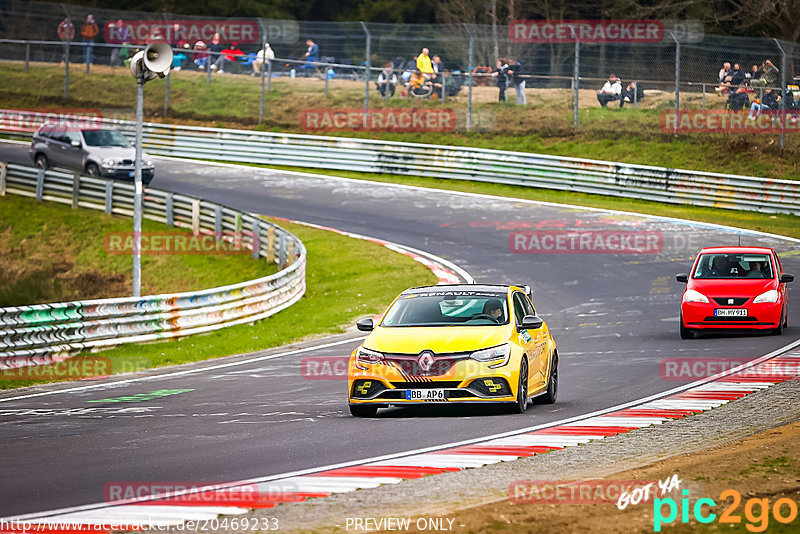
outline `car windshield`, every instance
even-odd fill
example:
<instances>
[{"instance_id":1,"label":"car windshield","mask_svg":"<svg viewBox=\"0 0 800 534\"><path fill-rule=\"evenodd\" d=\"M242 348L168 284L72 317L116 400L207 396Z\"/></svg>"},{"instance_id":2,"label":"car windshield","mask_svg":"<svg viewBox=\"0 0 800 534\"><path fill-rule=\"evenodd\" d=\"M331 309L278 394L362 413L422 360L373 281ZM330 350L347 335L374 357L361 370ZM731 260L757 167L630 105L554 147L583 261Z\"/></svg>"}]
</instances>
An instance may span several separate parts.
<instances>
[{"instance_id":1,"label":"car windshield","mask_svg":"<svg viewBox=\"0 0 800 534\"><path fill-rule=\"evenodd\" d=\"M130 146L125 136L117 130L109 129L91 129L89 130L82 130L83 136L87 145L89 146L102 147L128 147Z\"/></svg>"},{"instance_id":2,"label":"car windshield","mask_svg":"<svg viewBox=\"0 0 800 534\"><path fill-rule=\"evenodd\" d=\"M452 291L445 290L429 293L411 293L401 295L387 312L381 324L385 327L438 326L495 326L508 323L509 316L507 302L507 294L499 292L495 293L470 291Z\"/></svg>"},{"instance_id":3,"label":"car windshield","mask_svg":"<svg viewBox=\"0 0 800 534\"><path fill-rule=\"evenodd\" d=\"M692 278L699 279L740 279L753 278L770 279L774 277L771 262L771 256L767 254L759 254L741 253L735 254L716 253L712 254L701 254Z\"/></svg>"}]
</instances>

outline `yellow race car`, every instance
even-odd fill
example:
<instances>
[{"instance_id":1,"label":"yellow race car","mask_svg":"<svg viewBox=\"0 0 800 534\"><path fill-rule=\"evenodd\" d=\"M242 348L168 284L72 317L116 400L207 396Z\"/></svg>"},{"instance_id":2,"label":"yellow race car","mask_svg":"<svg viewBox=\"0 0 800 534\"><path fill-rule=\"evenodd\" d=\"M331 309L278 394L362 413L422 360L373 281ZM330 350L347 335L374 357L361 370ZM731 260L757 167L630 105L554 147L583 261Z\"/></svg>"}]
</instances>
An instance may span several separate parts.
<instances>
[{"instance_id":1,"label":"yellow race car","mask_svg":"<svg viewBox=\"0 0 800 534\"><path fill-rule=\"evenodd\" d=\"M556 402L558 383L558 356L556 344L545 322L535 314L528 286L484 285L438 285L408 289L399 295L375 325L372 318L363 319L356 324L359 330L371 332L362 344L351 355L348 368L348 396L351 415L370 418L382 407L424 403L507 403L513 413L524 413L531 397L543 403Z\"/></svg>"}]
</instances>

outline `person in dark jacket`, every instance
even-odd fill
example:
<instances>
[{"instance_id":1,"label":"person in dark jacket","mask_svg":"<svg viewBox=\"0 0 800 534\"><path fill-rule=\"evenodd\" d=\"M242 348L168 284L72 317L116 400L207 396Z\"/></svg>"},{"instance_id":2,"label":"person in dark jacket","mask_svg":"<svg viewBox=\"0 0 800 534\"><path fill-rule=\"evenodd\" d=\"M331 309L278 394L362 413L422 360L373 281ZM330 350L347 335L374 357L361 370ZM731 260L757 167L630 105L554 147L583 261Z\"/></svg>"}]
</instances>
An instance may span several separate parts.
<instances>
[{"instance_id":1,"label":"person in dark jacket","mask_svg":"<svg viewBox=\"0 0 800 534\"><path fill-rule=\"evenodd\" d=\"M644 92L642 86L635 81L632 81L622 90L620 102L620 108L624 107L625 102L630 103L639 102L644 99Z\"/></svg>"},{"instance_id":2,"label":"person in dark jacket","mask_svg":"<svg viewBox=\"0 0 800 534\"><path fill-rule=\"evenodd\" d=\"M509 66L509 73L511 76L511 80L514 86L516 94L517 105L526 105L526 96L525 91L526 83L523 77L523 66L517 59L511 59Z\"/></svg>"},{"instance_id":3,"label":"person in dark jacket","mask_svg":"<svg viewBox=\"0 0 800 534\"><path fill-rule=\"evenodd\" d=\"M497 59L497 68L491 75L497 77L497 85L499 89L499 102L505 102L506 100L505 92L508 86L508 80L509 76L508 74L509 68L508 61L504 58Z\"/></svg>"},{"instance_id":4,"label":"person in dark jacket","mask_svg":"<svg viewBox=\"0 0 800 534\"><path fill-rule=\"evenodd\" d=\"M748 119L755 119L755 117L761 114L761 112L765 110L776 109L780 106L780 101L777 93L770 89L766 89L761 99L753 102L750 108Z\"/></svg>"}]
</instances>

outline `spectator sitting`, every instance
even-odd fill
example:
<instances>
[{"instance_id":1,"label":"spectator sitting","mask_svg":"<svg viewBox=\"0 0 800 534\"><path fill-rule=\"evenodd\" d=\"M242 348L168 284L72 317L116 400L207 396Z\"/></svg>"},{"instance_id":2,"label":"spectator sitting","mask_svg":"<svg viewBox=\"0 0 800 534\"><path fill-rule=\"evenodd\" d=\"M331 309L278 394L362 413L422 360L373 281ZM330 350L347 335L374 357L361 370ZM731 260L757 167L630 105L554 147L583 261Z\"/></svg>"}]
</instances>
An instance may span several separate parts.
<instances>
[{"instance_id":1,"label":"spectator sitting","mask_svg":"<svg viewBox=\"0 0 800 534\"><path fill-rule=\"evenodd\" d=\"M729 94L727 108L736 111L742 110L750 106L749 96L747 94L747 88L743 85L747 78L744 73L740 68L739 64L735 62L729 86Z\"/></svg>"},{"instance_id":2,"label":"spectator sitting","mask_svg":"<svg viewBox=\"0 0 800 534\"><path fill-rule=\"evenodd\" d=\"M779 96L770 89L766 89L761 100L755 100L751 105L748 119L752 119L761 114L761 111L765 110L776 109L779 105Z\"/></svg>"},{"instance_id":3,"label":"spectator sitting","mask_svg":"<svg viewBox=\"0 0 800 534\"><path fill-rule=\"evenodd\" d=\"M173 55L172 65L172 69L176 71L181 71L183 64L183 62L187 60L188 56L184 52L184 50L189 50L191 46L187 43L183 43L181 47L181 51L177 52Z\"/></svg>"},{"instance_id":4,"label":"spectator sitting","mask_svg":"<svg viewBox=\"0 0 800 534\"><path fill-rule=\"evenodd\" d=\"M401 80L403 84L408 84L413 73L416 68L417 56L414 56L406 65L406 69L401 76Z\"/></svg>"},{"instance_id":5,"label":"spectator sitting","mask_svg":"<svg viewBox=\"0 0 800 534\"><path fill-rule=\"evenodd\" d=\"M197 65L198 70L204 70L208 64L209 54L207 50L206 44L202 41L197 41L194 46L192 56L192 60L195 65Z\"/></svg>"},{"instance_id":6,"label":"spectator sitting","mask_svg":"<svg viewBox=\"0 0 800 534\"><path fill-rule=\"evenodd\" d=\"M612 73L601 89L597 94L597 97L601 107L606 107L608 102L619 100L621 100L621 96L622 90L621 83L614 73Z\"/></svg>"},{"instance_id":7,"label":"spectator sitting","mask_svg":"<svg viewBox=\"0 0 800 534\"><path fill-rule=\"evenodd\" d=\"M620 108L624 107L624 103L641 102L644 98L644 90L637 82L633 81L628 84L628 85L621 93Z\"/></svg>"},{"instance_id":8,"label":"spectator sitting","mask_svg":"<svg viewBox=\"0 0 800 534\"><path fill-rule=\"evenodd\" d=\"M398 82L397 77L393 70L391 61L384 66L383 70L379 73L376 84L378 92L385 97L388 93L389 97L394 96L395 86Z\"/></svg>"},{"instance_id":9,"label":"spectator sitting","mask_svg":"<svg viewBox=\"0 0 800 534\"><path fill-rule=\"evenodd\" d=\"M208 46L210 69L217 72L224 73L225 56L221 54L223 47L221 42L219 33L215 33L212 38L211 44Z\"/></svg>"},{"instance_id":10,"label":"spectator sitting","mask_svg":"<svg viewBox=\"0 0 800 534\"><path fill-rule=\"evenodd\" d=\"M730 75L731 70L732 72L731 64L728 62L724 62L723 66L720 70L719 72L718 79L720 83L724 82L727 80L725 78Z\"/></svg>"},{"instance_id":11,"label":"spectator sitting","mask_svg":"<svg viewBox=\"0 0 800 534\"><path fill-rule=\"evenodd\" d=\"M433 55L431 65L434 73L437 74L444 72L444 66L439 56L437 55Z\"/></svg>"},{"instance_id":12,"label":"spectator sitting","mask_svg":"<svg viewBox=\"0 0 800 534\"><path fill-rule=\"evenodd\" d=\"M418 68L413 73L409 81L410 92L416 96L429 96L433 90L432 84Z\"/></svg>"},{"instance_id":13,"label":"spectator sitting","mask_svg":"<svg viewBox=\"0 0 800 534\"><path fill-rule=\"evenodd\" d=\"M265 43L263 48L257 52L256 59L252 63L252 67L253 71L250 76L256 76L261 74L262 69L266 63L266 61L269 61L275 58L275 54L269 43Z\"/></svg>"},{"instance_id":14,"label":"spectator sitting","mask_svg":"<svg viewBox=\"0 0 800 534\"><path fill-rule=\"evenodd\" d=\"M739 63L735 63L733 70L731 74L730 86L734 87L743 85L747 78L745 74L741 69Z\"/></svg>"},{"instance_id":15,"label":"spectator sitting","mask_svg":"<svg viewBox=\"0 0 800 534\"><path fill-rule=\"evenodd\" d=\"M771 61L768 59L764 61L762 66L763 70L763 74L761 78L764 86L769 87L777 87L779 84L778 78L780 73L779 69L773 65Z\"/></svg>"},{"instance_id":16,"label":"spectator sitting","mask_svg":"<svg viewBox=\"0 0 800 534\"><path fill-rule=\"evenodd\" d=\"M732 70L730 62L725 62L722 69L719 72L719 77L718 77L720 85L716 90L721 95L727 95L730 84L732 77Z\"/></svg>"},{"instance_id":17,"label":"spectator sitting","mask_svg":"<svg viewBox=\"0 0 800 534\"><path fill-rule=\"evenodd\" d=\"M238 47L238 43L232 42L230 47L223 49L221 52L226 62L231 62L235 66L238 62L240 58L244 56L244 54ZM220 73L222 70L220 67Z\"/></svg>"},{"instance_id":18,"label":"spectator sitting","mask_svg":"<svg viewBox=\"0 0 800 534\"><path fill-rule=\"evenodd\" d=\"M749 78L750 85L757 85L762 78L763 72L758 65L754 64L751 68L751 71L747 75L748 80Z\"/></svg>"}]
</instances>

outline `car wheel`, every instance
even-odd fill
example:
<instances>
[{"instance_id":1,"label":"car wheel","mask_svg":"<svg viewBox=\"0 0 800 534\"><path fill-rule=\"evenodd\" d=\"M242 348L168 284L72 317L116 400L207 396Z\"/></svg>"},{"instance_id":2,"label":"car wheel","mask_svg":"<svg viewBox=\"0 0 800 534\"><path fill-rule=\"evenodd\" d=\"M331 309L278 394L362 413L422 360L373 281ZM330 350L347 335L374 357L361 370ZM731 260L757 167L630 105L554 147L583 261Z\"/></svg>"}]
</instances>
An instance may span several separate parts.
<instances>
[{"instance_id":1,"label":"car wheel","mask_svg":"<svg viewBox=\"0 0 800 534\"><path fill-rule=\"evenodd\" d=\"M517 394L517 400L512 409L512 413L522 414L527 410L528 398L528 390L527 386L528 376L528 366L527 359L523 357L520 365L519 374L519 380Z\"/></svg>"},{"instance_id":2,"label":"car wheel","mask_svg":"<svg viewBox=\"0 0 800 534\"><path fill-rule=\"evenodd\" d=\"M86 172L89 176L94 177L100 177L101 175L99 169L97 165L93 163L89 163L86 167Z\"/></svg>"},{"instance_id":3,"label":"car wheel","mask_svg":"<svg viewBox=\"0 0 800 534\"><path fill-rule=\"evenodd\" d=\"M551 366L550 375L547 388L545 394L535 399L539 404L553 404L557 401L558 387L558 356L557 351L554 351L551 360Z\"/></svg>"},{"instance_id":4,"label":"car wheel","mask_svg":"<svg viewBox=\"0 0 800 534\"><path fill-rule=\"evenodd\" d=\"M683 321L682 314L679 319L679 328L680 338L685 340L686 339L692 339L695 337L694 332L690 329L685 327Z\"/></svg>"},{"instance_id":5,"label":"car wheel","mask_svg":"<svg viewBox=\"0 0 800 534\"><path fill-rule=\"evenodd\" d=\"M373 405L349 405L349 409L352 416L357 417L374 417L377 413L377 407Z\"/></svg>"},{"instance_id":6,"label":"car wheel","mask_svg":"<svg viewBox=\"0 0 800 534\"><path fill-rule=\"evenodd\" d=\"M34 160L36 167L46 169L48 169L50 165L47 156L41 153L36 155Z\"/></svg>"},{"instance_id":7,"label":"car wheel","mask_svg":"<svg viewBox=\"0 0 800 534\"><path fill-rule=\"evenodd\" d=\"M788 322L788 316L786 321L785 322L783 318L785 310L786 309L782 309L780 317L778 327L772 332L776 335L782 335L787 322Z\"/></svg>"}]
</instances>

